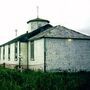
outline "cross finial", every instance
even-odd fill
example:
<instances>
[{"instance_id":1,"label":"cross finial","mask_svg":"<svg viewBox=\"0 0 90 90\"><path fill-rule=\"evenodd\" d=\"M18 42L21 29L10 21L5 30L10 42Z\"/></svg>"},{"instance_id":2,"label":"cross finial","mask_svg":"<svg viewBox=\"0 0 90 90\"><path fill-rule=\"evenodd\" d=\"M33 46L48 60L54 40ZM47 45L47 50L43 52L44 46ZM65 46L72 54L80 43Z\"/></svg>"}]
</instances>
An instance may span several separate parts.
<instances>
[{"instance_id":1,"label":"cross finial","mask_svg":"<svg viewBox=\"0 0 90 90\"><path fill-rule=\"evenodd\" d=\"M15 36L17 36L17 31L19 30L15 29Z\"/></svg>"},{"instance_id":2,"label":"cross finial","mask_svg":"<svg viewBox=\"0 0 90 90\"><path fill-rule=\"evenodd\" d=\"M39 18L39 7L37 5L37 18Z\"/></svg>"}]
</instances>

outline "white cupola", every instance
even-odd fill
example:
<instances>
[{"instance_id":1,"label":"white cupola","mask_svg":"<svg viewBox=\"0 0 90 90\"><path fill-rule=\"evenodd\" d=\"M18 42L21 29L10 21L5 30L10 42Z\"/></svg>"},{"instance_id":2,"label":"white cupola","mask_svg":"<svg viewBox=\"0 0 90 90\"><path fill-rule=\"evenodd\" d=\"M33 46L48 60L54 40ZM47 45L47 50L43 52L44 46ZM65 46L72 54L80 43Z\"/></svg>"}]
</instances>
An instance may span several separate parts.
<instances>
[{"instance_id":1,"label":"white cupola","mask_svg":"<svg viewBox=\"0 0 90 90\"><path fill-rule=\"evenodd\" d=\"M33 19L27 22L28 26L28 32L31 32L39 28L40 27L44 26L49 23L49 21L44 19L38 18L34 19Z\"/></svg>"}]
</instances>

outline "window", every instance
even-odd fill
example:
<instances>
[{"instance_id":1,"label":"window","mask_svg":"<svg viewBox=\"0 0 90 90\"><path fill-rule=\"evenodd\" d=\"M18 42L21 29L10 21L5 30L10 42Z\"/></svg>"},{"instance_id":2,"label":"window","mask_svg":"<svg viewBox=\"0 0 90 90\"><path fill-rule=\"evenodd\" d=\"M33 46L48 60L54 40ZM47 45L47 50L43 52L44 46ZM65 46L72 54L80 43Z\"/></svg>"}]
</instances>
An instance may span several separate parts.
<instances>
[{"instance_id":1,"label":"window","mask_svg":"<svg viewBox=\"0 0 90 90\"><path fill-rule=\"evenodd\" d=\"M34 60L34 41L31 41L31 60Z\"/></svg>"},{"instance_id":2,"label":"window","mask_svg":"<svg viewBox=\"0 0 90 90\"><path fill-rule=\"evenodd\" d=\"M3 60L5 60L5 46L3 46Z\"/></svg>"},{"instance_id":3,"label":"window","mask_svg":"<svg viewBox=\"0 0 90 90\"><path fill-rule=\"evenodd\" d=\"M16 62L18 57L17 56L17 42L15 42L15 60Z\"/></svg>"},{"instance_id":4,"label":"window","mask_svg":"<svg viewBox=\"0 0 90 90\"><path fill-rule=\"evenodd\" d=\"M8 60L10 60L10 45L8 45Z\"/></svg>"},{"instance_id":5,"label":"window","mask_svg":"<svg viewBox=\"0 0 90 90\"><path fill-rule=\"evenodd\" d=\"M0 61L1 59L1 46L0 48Z\"/></svg>"}]
</instances>

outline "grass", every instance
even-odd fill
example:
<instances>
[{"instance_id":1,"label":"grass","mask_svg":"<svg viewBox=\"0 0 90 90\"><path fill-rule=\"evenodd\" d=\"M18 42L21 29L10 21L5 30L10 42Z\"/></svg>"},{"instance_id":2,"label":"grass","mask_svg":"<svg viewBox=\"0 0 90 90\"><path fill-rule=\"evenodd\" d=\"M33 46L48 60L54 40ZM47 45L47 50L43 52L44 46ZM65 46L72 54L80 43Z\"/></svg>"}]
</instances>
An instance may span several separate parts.
<instances>
[{"instance_id":1,"label":"grass","mask_svg":"<svg viewBox=\"0 0 90 90\"><path fill-rule=\"evenodd\" d=\"M22 72L17 72L19 71L9 69L1 68L0 69L0 90L26 90L24 89L29 90L90 90L90 72L85 72L69 73L65 72L49 73L50 72L44 73L39 71L37 72L29 70L26 70Z\"/></svg>"}]
</instances>

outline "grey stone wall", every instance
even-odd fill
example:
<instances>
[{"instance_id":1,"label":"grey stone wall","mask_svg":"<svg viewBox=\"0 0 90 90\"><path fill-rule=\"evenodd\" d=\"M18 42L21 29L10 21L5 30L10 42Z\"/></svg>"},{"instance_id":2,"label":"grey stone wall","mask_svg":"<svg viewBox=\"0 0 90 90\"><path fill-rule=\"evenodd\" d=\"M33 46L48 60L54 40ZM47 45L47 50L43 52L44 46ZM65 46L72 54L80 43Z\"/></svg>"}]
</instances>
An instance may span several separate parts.
<instances>
[{"instance_id":1,"label":"grey stone wall","mask_svg":"<svg viewBox=\"0 0 90 90\"><path fill-rule=\"evenodd\" d=\"M85 70L90 71L90 40L83 40L67 39L48 39L50 38L46 39L46 68L49 72L49 70L56 71L64 71L62 70L74 71Z\"/></svg>"}]
</instances>

